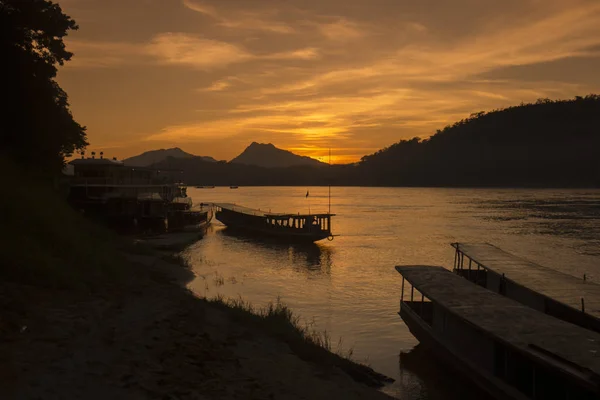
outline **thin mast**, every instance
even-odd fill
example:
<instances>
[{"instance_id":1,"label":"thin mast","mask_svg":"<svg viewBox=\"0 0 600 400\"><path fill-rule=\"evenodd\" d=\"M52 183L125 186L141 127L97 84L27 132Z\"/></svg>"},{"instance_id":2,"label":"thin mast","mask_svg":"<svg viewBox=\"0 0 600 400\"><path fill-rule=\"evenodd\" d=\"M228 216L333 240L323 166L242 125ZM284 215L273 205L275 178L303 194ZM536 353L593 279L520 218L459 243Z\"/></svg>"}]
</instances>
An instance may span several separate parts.
<instances>
[{"instance_id":1,"label":"thin mast","mask_svg":"<svg viewBox=\"0 0 600 400\"><path fill-rule=\"evenodd\" d=\"M328 214L331 214L331 169L330 171L331 163L331 148L329 148L329 171L329 178L328 197Z\"/></svg>"}]
</instances>

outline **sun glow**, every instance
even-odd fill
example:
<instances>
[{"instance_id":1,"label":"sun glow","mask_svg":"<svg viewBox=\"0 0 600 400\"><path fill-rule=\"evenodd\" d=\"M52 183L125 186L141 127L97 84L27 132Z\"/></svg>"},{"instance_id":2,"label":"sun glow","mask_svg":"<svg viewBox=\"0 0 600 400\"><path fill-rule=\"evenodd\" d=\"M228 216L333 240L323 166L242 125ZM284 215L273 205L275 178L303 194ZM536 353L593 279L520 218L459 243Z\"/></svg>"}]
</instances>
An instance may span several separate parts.
<instances>
[{"instance_id":1,"label":"sun glow","mask_svg":"<svg viewBox=\"0 0 600 400\"><path fill-rule=\"evenodd\" d=\"M87 127L89 139L95 148L112 147L120 158L153 148L180 146L188 152L231 160L254 140L324 160L332 146L332 163L357 162L361 157L405 138L426 137L441 128L472 113L547 98L565 98L600 91L596 71L600 66L600 5L597 1L499 2L480 7L467 0L457 0L450 5L442 0L426 11L414 2L383 2L375 7L359 0L326 0L319 2L240 2L235 5L215 0L184 0L172 2L149 2L144 20L139 18L139 7L131 1L108 3L101 0L61 0L61 6L80 23L83 28L69 36L66 47L76 55L61 71L58 79L69 95L75 118ZM156 24L167 13L173 16L172 23ZM113 17L117 11L123 17L116 21Z\"/></svg>"}]
</instances>

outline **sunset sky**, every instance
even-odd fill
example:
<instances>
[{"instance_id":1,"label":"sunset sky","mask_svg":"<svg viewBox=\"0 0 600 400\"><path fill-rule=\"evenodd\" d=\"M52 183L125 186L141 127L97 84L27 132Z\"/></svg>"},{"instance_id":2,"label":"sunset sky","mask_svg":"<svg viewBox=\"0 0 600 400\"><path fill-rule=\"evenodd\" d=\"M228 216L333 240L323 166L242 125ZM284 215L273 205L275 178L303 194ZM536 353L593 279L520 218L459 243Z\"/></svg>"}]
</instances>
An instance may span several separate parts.
<instances>
[{"instance_id":1,"label":"sunset sky","mask_svg":"<svg viewBox=\"0 0 600 400\"><path fill-rule=\"evenodd\" d=\"M128 157L147 150L178 146L190 153L230 160L254 140L325 160L330 146L334 162L350 162L404 138L427 137L442 127L474 112L533 101L541 97L564 98L600 92L600 0L207 0L63 0L57 2L81 27L67 37L67 48L76 54L59 72L58 81L70 96L71 109L77 121L88 127L89 150L104 151L107 156Z\"/></svg>"}]
</instances>

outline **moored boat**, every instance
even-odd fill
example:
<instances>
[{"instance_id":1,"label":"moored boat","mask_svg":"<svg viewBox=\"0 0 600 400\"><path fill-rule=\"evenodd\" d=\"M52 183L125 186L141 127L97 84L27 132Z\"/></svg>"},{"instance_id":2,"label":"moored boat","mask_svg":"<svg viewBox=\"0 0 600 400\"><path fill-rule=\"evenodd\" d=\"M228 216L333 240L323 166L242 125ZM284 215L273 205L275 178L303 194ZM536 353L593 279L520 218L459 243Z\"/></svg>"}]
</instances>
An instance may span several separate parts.
<instances>
[{"instance_id":1,"label":"moored boat","mask_svg":"<svg viewBox=\"0 0 600 400\"><path fill-rule=\"evenodd\" d=\"M187 197L180 197L174 199L170 204L170 208L168 214L168 229L170 232L179 231L204 231L208 226L212 218L212 207L201 203L199 206L193 206L191 198Z\"/></svg>"},{"instance_id":2,"label":"moored boat","mask_svg":"<svg viewBox=\"0 0 600 400\"><path fill-rule=\"evenodd\" d=\"M476 285L441 267L425 266L398 266L397 270L403 277L399 314L415 337L433 353L470 379L476 385L498 399L575 399L588 400L600 398L600 334L543 314L517 302Z\"/></svg>"},{"instance_id":3,"label":"moored boat","mask_svg":"<svg viewBox=\"0 0 600 400\"><path fill-rule=\"evenodd\" d=\"M103 152L98 159L93 152L92 157L73 160L69 163L73 168L73 175L69 179L69 189L68 200L73 207L116 228L125 232L140 230L147 231L182 230L201 228L210 222L211 208L197 210L192 208L192 200L187 195L187 186L179 180L180 171L169 171L123 165L122 161L103 158Z\"/></svg>"},{"instance_id":4,"label":"moored boat","mask_svg":"<svg viewBox=\"0 0 600 400\"><path fill-rule=\"evenodd\" d=\"M483 287L498 293L546 314L600 333L600 284L587 280L585 275L581 278L545 267L512 254L488 243L451 243L456 250L454 264L454 272L459 275Z\"/></svg>"},{"instance_id":5,"label":"moored boat","mask_svg":"<svg viewBox=\"0 0 600 400\"><path fill-rule=\"evenodd\" d=\"M334 236L331 231L331 217L335 215L330 213L309 214L273 213L227 203L215 204L216 209L215 218L227 226L231 228L243 230L249 233L267 236L288 241L303 241L314 242L320 240L327 239L332 240Z\"/></svg>"}]
</instances>

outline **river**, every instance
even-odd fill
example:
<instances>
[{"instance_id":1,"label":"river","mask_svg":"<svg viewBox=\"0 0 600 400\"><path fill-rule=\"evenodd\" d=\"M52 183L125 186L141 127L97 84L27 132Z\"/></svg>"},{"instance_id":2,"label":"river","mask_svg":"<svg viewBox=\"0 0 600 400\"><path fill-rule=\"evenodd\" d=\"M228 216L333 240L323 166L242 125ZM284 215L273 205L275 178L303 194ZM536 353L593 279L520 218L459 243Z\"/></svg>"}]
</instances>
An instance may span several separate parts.
<instances>
[{"instance_id":1,"label":"river","mask_svg":"<svg viewBox=\"0 0 600 400\"><path fill-rule=\"evenodd\" d=\"M398 315L401 278L393 266L403 264L439 265L451 269L454 255L450 242L489 242L517 255L551 268L600 282L600 190L456 189L434 188L385 188L333 187L331 191L331 211L336 214L332 223L335 239L311 245L279 245L229 234L222 224L215 220L204 238L188 249L187 253L197 277L189 286L198 294L208 296L241 297L259 307L279 298L305 320L330 335L333 349L347 352L352 349L352 357L395 379L395 383L382 390L405 400L440 400L470 397L479 398L477 394L466 395L464 385L427 353L414 346L418 344ZM328 187L242 187L234 189L216 187L212 189L187 189L195 203L228 202L274 212L326 212L328 208Z\"/></svg>"}]
</instances>

